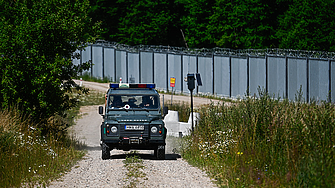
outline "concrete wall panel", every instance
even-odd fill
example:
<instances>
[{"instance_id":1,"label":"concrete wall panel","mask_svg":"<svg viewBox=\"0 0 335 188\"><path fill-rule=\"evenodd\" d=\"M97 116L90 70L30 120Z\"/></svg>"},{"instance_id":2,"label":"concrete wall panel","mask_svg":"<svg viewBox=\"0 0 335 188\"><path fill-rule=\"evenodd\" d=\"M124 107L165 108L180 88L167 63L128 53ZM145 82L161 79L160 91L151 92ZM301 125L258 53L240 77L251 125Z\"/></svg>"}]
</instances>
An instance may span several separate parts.
<instances>
[{"instance_id":1,"label":"concrete wall panel","mask_svg":"<svg viewBox=\"0 0 335 188\"><path fill-rule=\"evenodd\" d=\"M183 80L186 76L187 77L188 72L189 73L196 73L196 66L197 56L187 55L183 55ZM191 93L190 92L188 89L187 82L183 81L183 92L187 93Z\"/></svg>"},{"instance_id":2,"label":"concrete wall panel","mask_svg":"<svg viewBox=\"0 0 335 188\"><path fill-rule=\"evenodd\" d=\"M140 83L153 83L153 52L140 52Z\"/></svg>"},{"instance_id":3,"label":"concrete wall panel","mask_svg":"<svg viewBox=\"0 0 335 188\"><path fill-rule=\"evenodd\" d=\"M229 61L229 57L214 56L214 93L221 96L228 97L229 97L230 93L230 76Z\"/></svg>"},{"instance_id":4,"label":"concrete wall panel","mask_svg":"<svg viewBox=\"0 0 335 188\"><path fill-rule=\"evenodd\" d=\"M135 83L139 83L139 73L140 75L139 66L139 54L137 53L128 53L128 82L132 81L131 80L131 78L134 82Z\"/></svg>"},{"instance_id":5,"label":"concrete wall panel","mask_svg":"<svg viewBox=\"0 0 335 188\"><path fill-rule=\"evenodd\" d=\"M167 81L167 57L166 59L167 54L159 53L154 53L154 81L156 85L157 88L161 89L166 90L168 86Z\"/></svg>"},{"instance_id":6,"label":"concrete wall panel","mask_svg":"<svg viewBox=\"0 0 335 188\"><path fill-rule=\"evenodd\" d=\"M309 95L309 99L321 101L319 100L327 100L329 96L329 68L329 61L317 60L309 60L309 91L310 91Z\"/></svg>"},{"instance_id":7,"label":"concrete wall panel","mask_svg":"<svg viewBox=\"0 0 335 188\"><path fill-rule=\"evenodd\" d=\"M251 96L255 95L259 97L258 88L265 90L266 86L266 65L265 58L251 57L249 59L249 91Z\"/></svg>"},{"instance_id":8,"label":"concrete wall panel","mask_svg":"<svg viewBox=\"0 0 335 188\"><path fill-rule=\"evenodd\" d=\"M198 57L198 73L200 73L201 78L202 82L202 86L200 86L199 85L198 92L203 93L209 94L213 94L213 62L212 57Z\"/></svg>"},{"instance_id":9,"label":"concrete wall panel","mask_svg":"<svg viewBox=\"0 0 335 188\"><path fill-rule=\"evenodd\" d=\"M268 82L268 92L271 96L274 95L276 96L274 97L282 97L280 98L286 97L286 85L285 87L286 81L286 63L285 58L275 57L268 57L268 65L267 69L268 76L267 74Z\"/></svg>"},{"instance_id":10,"label":"concrete wall panel","mask_svg":"<svg viewBox=\"0 0 335 188\"><path fill-rule=\"evenodd\" d=\"M126 68L126 51L116 51L116 77L115 81L118 82L120 81L120 78L122 78L122 81L125 82L126 82L127 75Z\"/></svg>"},{"instance_id":11,"label":"concrete wall panel","mask_svg":"<svg viewBox=\"0 0 335 188\"><path fill-rule=\"evenodd\" d=\"M93 64L92 69L93 77L101 78L103 77L102 70L103 72L102 61L102 49L104 49L100 46L93 46L92 49L93 56L91 57L93 57L92 64Z\"/></svg>"},{"instance_id":12,"label":"concrete wall panel","mask_svg":"<svg viewBox=\"0 0 335 188\"><path fill-rule=\"evenodd\" d=\"M109 78L112 81L116 81L114 80L115 74L115 66L114 68L115 62L114 53L115 49L111 48L104 48L104 76Z\"/></svg>"},{"instance_id":13,"label":"concrete wall panel","mask_svg":"<svg viewBox=\"0 0 335 188\"><path fill-rule=\"evenodd\" d=\"M89 46L85 48L82 52L82 63L85 63L91 60L91 46ZM89 68L89 69L83 72L83 74L87 74L91 75L91 68Z\"/></svg>"},{"instance_id":14,"label":"concrete wall panel","mask_svg":"<svg viewBox=\"0 0 335 188\"><path fill-rule=\"evenodd\" d=\"M239 98L238 97L242 98L246 94L247 88L247 59L241 58L237 58L233 57L235 58L231 58L231 88L231 96L235 98Z\"/></svg>"},{"instance_id":15,"label":"concrete wall panel","mask_svg":"<svg viewBox=\"0 0 335 188\"><path fill-rule=\"evenodd\" d=\"M305 101L307 100L307 60L305 59L296 59L288 58L288 99L294 101L299 92L301 87L302 96Z\"/></svg>"},{"instance_id":16,"label":"concrete wall panel","mask_svg":"<svg viewBox=\"0 0 335 188\"><path fill-rule=\"evenodd\" d=\"M176 88L173 88L174 91L181 91L181 87L182 81L183 80L181 76L182 67L181 60L181 55L169 54L168 55L168 78L169 90L171 90L172 89L170 86L170 78L172 77L176 78L175 87Z\"/></svg>"}]
</instances>

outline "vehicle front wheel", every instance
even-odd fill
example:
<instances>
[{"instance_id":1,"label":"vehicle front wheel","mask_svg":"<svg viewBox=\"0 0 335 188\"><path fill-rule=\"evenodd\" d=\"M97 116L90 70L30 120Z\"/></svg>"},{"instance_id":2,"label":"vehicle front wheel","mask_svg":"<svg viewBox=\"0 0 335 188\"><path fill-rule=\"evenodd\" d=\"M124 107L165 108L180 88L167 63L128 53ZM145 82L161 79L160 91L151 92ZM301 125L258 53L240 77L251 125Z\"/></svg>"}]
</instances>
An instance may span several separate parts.
<instances>
[{"instance_id":1,"label":"vehicle front wheel","mask_svg":"<svg viewBox=\"0 0 335 188\"><path fill-rule=\"evenodd\" d=\"M155 151L155 152L157 159L162 160L166 159L165 158L165 146L163 145L159 145Z\"/></svg>"},{"instance_id":2,"label":"vehicle front wheel","mask_svg":"<svg viewBox=\"0 0 335 188\"><path fill-rule=\"evenodd\" d=\"M110 149L104 142L102 145L102 159L105 160L110 158Z\"/></svg>"}]
</instances>

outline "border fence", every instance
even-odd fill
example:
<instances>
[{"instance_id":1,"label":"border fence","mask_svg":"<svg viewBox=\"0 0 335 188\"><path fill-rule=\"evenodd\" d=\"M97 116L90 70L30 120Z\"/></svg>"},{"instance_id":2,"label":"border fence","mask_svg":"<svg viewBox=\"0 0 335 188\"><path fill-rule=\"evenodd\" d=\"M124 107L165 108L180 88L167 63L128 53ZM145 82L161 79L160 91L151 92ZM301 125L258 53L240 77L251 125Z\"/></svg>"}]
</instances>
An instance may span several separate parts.
<instances>
[{"instance_id":1,"label":"border fence","mask_svg":"<svg viewBox=\"0 0 335 188\"><path fill-rule=\"evenodd\" d=\"M112 42L102 41L98 41L94 44L89 44L84 50L75 52L80 54L81 59L73 59L73 63L76 65L89 61L91 62L91 68L85 72L93 77L101 78L106 77L117 83L121 77L124 82L149 83L155 83L158 89L169 90L169 85L170 77L176 78L174 90L178 92L189 93L184 77L189 73L200 73L203 85L196 88L196 93L214 95L232 98L237 98L242 97L247 93L258 96L258 88L264 89L271 95L282 98L287 98L291 100L295 100L296 95L301 88L303 98L307 101L316 100L330 100L335 98L335 74L335 52L308 51L298 50L266 49L254 50L256 49L237 50L221 48L205 49L188 49L180 47L138 45L140 46L130 46Z\"/></svg>"}]
</instances>

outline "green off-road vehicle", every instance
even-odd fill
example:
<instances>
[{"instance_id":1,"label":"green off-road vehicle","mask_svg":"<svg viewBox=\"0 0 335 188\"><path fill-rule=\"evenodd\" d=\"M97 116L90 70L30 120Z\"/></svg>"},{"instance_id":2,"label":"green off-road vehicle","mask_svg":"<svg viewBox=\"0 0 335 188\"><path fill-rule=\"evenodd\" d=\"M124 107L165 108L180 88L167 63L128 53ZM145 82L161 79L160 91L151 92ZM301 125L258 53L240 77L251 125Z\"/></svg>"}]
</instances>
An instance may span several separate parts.
<instances>
[{"instance_id":1,"label":"green off-road vehicle","mask_svg":"<svg viewBox=\"0 0 335 188\"><path fill-rule=\"evenodd\" d=\"M155 84L110 84L110 88L107 90L105 109L103 109L103 106L99 106L99 112L103 117L103 121L101 125L101 137L102 159L105 160L110 158L110 151L113 149L118 149L128 151L132 149L139 150L154 150L154 155L159 159L165 159L165 142L167 130L164 125L163 118L167 113L167 108L163 108L164 113L161 113L160 99L158 93L155 89Z\"/></svg>"}]
</instances>

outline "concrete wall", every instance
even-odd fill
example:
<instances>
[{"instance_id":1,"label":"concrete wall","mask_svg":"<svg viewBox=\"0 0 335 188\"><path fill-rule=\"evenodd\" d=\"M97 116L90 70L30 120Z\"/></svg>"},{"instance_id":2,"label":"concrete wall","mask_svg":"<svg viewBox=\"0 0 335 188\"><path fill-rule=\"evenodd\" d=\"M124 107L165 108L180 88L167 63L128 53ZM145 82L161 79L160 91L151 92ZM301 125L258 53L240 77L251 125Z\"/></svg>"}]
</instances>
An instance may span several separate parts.
<instances>
[{"instance_id":1,"label":"concrete wall","mask_svg":"<svg viewBox=\"0 0 335 188\"><path fill-rule=\"evenodd\" d=\"M335 65L334 60L324 59L301 58L284 55L269 55L259 56L245 55L241 56L229 54L225 55L192 54L178 53L170 51L147 51L122 49L118 49L114 47L94 44L87 47L82 51L75 51L81 55L81 60L77 59L72 59L75 65L92 60L92 67L86 73L99 78L106 77L110 78L114 81L118 82L120 77L126 82L130 82L130 77L137 83L156 83L157 88L171 91L170 82L170 77L176 77L176 82L174 91L189 93L187 84L184 80L188 73L200 73L203 86L197 87L194 91L195 93L214 94L220 96L235 98L243 98L248 91L249 94L258 96L258 88L265 90L271 95L282 98L287 98L294 101L297 94L301 87L303 99L307 101L314 100L322 100L335 99L335 80Z\"/></svg>"}]
</instances>

